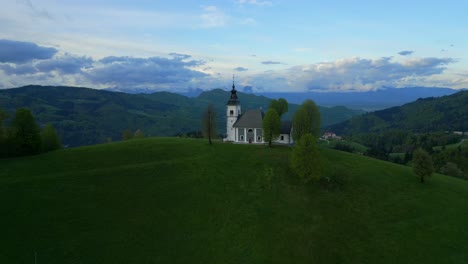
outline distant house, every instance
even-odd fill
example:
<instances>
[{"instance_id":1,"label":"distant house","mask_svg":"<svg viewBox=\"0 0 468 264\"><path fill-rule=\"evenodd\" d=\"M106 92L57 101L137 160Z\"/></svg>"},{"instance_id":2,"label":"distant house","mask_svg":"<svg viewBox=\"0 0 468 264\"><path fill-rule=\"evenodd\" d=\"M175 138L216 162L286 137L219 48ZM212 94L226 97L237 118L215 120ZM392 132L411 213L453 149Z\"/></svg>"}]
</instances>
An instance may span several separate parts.
<instances>
[{"instance_id":1,"label":"distant house","mask_svg":"<svg viewBox=\"0 0 468 264\"><path fill-rule=\"evenodd\" d=\"M237 143L260 144L264 144L263 127L262 123L264 116L264 112L260 109L255 109L247 110L243 115L241 111L240 101L238 98L234 83L233 84L230 97L226 105L226 110L227 118L226 122L227 126L227 135L224 141ZM276 143L285 144L292 144L293 140L291 135L292 129L291 121L282 121L281 133L277 140L273 141Z\"/></svg>"},{"instance_id":2,"label":"distant house","mask_svg":"<svg viewBox=\"0 0 468 264\"><path fill-rule=\"evenodd\" d=\"M327 139L341 140L342 138L341 136L337 136L335 133L331 132L325 132L321 138L324 139L328 140Z\"/></svg>"}]
</instances>

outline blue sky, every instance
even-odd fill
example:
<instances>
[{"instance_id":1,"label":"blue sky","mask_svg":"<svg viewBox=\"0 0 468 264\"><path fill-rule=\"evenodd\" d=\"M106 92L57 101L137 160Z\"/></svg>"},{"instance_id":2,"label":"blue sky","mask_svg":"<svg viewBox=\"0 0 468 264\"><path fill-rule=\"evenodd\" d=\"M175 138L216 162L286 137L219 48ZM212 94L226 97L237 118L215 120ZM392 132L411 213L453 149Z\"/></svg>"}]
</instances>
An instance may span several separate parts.
<instances>
[{"instance_id":1,"label":"blue sky","mask_svg":"<svg viewBox=\"0 0 468 264\"><path fill-rule=\"evenodd\" d=\"M171 1L139 1L3 0L0 16L0 88L14 87L32 83L47 85L72 85L96 88L114 87L180 91L191 88L227 88L234 73L239 87L250 86L256 91L297 91L316 90L331 91L354 90L373 90L385 87L402 87L419 86L461 88L468 88L468 22L468 1L287 1L283 0Z\"/></svg>"}]
</instances>

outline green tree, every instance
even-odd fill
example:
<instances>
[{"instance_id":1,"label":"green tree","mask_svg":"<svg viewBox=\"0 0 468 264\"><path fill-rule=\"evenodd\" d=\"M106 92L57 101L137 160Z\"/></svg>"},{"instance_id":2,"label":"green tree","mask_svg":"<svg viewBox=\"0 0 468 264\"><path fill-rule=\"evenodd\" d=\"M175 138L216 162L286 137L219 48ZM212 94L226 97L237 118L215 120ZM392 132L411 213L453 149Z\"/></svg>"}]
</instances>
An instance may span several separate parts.
<instances>
[{"instance_id":1,"label":"green tree","mask_svg":"<svg viewBox=\"0 0 468 264\"><path fill-rule=\"evenodd\" d=\"M42 146L42 151L45 152L56 150L62 148L62 145L59 137L55 129L51 123L45 125L41 132Z\"/></svg>"},{"instance_id":2,"label":"green tree","mask_svg":"<svg viewBox=\"0 0 468 264\"><path fill-rule=\"evenodd\" d=\"M426 178L430 176L431 176L434 171L433 164L431 157L427 152L420 148L419 148L413 152L413 157L412 164L413 170L416 175L420 177L421 184L422 183L424 183L425 179Z\"/></svg>"},{"instance_id":3,"label":"green tree","mask_svg":"<svg viewBox=\"0 0 468 264\"><path fill-rule=\"evenodd\" d=\"M263 128L264 140L269 143L267 144L270 146L272 145L272 141L277 138L280 134L281 126L281 120L277 112L272 108L270 108L265 115L262 124Z\"/></svg>"},{"instance_id":4,"label":"green tree","mask_svg":"<svg viewBox=\"0 0 468 264\"><path fill-rule=\"evenodd\" d=\"M302 179L306 183L310 181L315 181L319 180L323 173L324 167L323 163L316 141L317 140L311 133L305 133L296 144L293 150L291 160L291 167Z\"/></svg>"},{"instance_id":5,"label":"green tree","mask_svg":"<svg viewBox=\"0 0 468 264\"><path fill-rule=\"evenodd\" d=\"M137 139L141 138L145 138L145 134L139 129L135 131L133 138Z\"/></svg>"},{"instance_id":6,"label":"green tree","mask_svg":"<svg viewBox=\"0 0 468 264\"><path fill-rule=\"evenodd\" d=\"M208 138L209 142L209 144L212 144L212 138L216 137L217 131L216 116L216 112L213 105L209 104L205 110L203 115L202 124L202 131L205 138Z\"/></svg>"},{"instance_id":7,"label":"green tree","mask_svg":"<svg viewBox=\"0 0 468 264\"><path fill-rule=\"evenodd\" d=\"M269 109L270 108L271 108L277 111L278 115L281 117L284 113L288 112L288 104L287 100L283 98L279 98L278 100L274 99L270 101Z\"/></svg>"},{"instance_id":8,"label":"green tree","mask_svg":"<svg viewBox=\"0 0 468 264\"><path fill-rule=\"evenodd\" d=\"M34 118L30 110L25 108L19 108L16 112L11 124L11 132L12 154L21 156L38 154L41 149L41 141L40 130L34 119Z\"/></svg>"},{"instance_id":9,"label":"green tree","mask_svg":"<svg viewBox=\"0 0 468 264\"><path fill-rule=\"evenodd\" d=\"M0 110L0 157L3 157L7 155L7 132L5 127L4 126L4 121L6 120L7 116L6 112L1 109Z\"/></svg>"},{"instance_id":10,"label":"green tree","mask_svg":"<svg viewBox=\"0 0 468 264\"><path fill-rule=\"evenodd\" d=\"M317 106L312 100L305 100L301 105L294 115L293 120L293 137L295 141L299 141L301 137L305 134L310 133L316 138L318 138L320 133L321 120L319 108Z\"/></svg>"},{"instance_id":11,"label":"green tree","mask_svg":"<svg viewBox=\"0 0 468 264\"><path fill-rule=\"evenodd\" d=\"M127 129L123 131L122 134L122 140L129 140L133 138L133 132L131 130Z\"/></svg>"}]
</instances>

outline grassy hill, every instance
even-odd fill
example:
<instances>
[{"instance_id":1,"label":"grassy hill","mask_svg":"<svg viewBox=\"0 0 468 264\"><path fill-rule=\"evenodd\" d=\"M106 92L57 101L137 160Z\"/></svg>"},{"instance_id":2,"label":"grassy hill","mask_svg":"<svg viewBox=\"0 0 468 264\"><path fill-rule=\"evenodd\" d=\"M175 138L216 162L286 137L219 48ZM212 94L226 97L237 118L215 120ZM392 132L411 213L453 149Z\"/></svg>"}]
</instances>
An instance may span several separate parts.
<instances>
[{"instance_id":1,"label":"grassy hill","mask_svg":"<svg viewBox=\"0 0 468 264\"><path fill-rule=\"evenodd\" d=\"M129 94L91 89L87 88L43 86L27 86L19 88L0 90L0 106L13 115L16 108L25 107L30 108L39 123L44 124L50 122L56 127L65 145L73 146L88 145L106 142L109 139L120 140L123 130L129 129L133 131L140 129L147 135L156 136L172 136L179 133L184 133L200 130L202 113L209 103L213 103L218 113L218 130L220 134L225 134L225 105L229 96L228 92L218 89L202 93L199 97L191 98L168 92L159 92L151 94ZM324 126L343 121L362 112L341 107L328 108L321 107L322 122ZM261 96L239 93L243 109L261 108L266 109L271 99ZM290 105L289 117L293 114L298 105Z\"/></svg>"},{"instance_id":2,"label":"grassy hill","mask_svg":"<svg viewBox=\"0 0 468 264\"><path fill-rule=\"evenodd\" d=\"M396 129L420 133L424 133L438 131L468 131L468 91L461 91L454 94L437 98L429 98L419 99L414 102L401 106L373 112L352 118L346 121L331 126L329 129L340 134L355 134L373 132L383 132Z\"/></svg>"},{"instance_id":3,"label":"grassy hill","mask_svg":"<svg viewBox=\"0 0 468 264\"><path fill-rule=\"evenodd\" d=\"M411 168L325 148L322 153L327 161L327 176L337 173L345 174L345 184L339 188L329 189L317 185L303 186L287 167L290 148L223 144L209 145L203 140L167 138L151 138L64 150L38 156L0 160L0 224L2 231L0 242L0 263L34 263L35 251L39 263L466 263L468 259L468 229L466 223L468 216L468 184L464 181L436 174L423 186L411 172Z\"/></svg>"}]
</instances>

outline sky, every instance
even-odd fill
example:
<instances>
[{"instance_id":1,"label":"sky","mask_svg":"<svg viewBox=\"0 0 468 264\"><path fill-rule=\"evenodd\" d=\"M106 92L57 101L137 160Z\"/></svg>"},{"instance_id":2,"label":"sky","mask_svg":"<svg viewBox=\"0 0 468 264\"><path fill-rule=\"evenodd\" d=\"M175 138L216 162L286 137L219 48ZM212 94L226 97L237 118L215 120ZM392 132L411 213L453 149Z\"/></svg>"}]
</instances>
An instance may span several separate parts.
<instances>
[{"instance_id":1,"label":"sky","mask_svg":"<svg viewBox=\"0 0 468 264\"><path fill-rule=\"evenodd\" d=\"M331 0L325 1L259 0L193 1L123 0L0 0L0 89L32 84L81 86L100 89L107 88L183 91L193 89L230 88L234 75L238 89L259 92L340 91L367 91L391 87L400 88L419 86L431 87L468 88L468 1L462 0L431 1Z\"/></svg>"}]
</instances>

